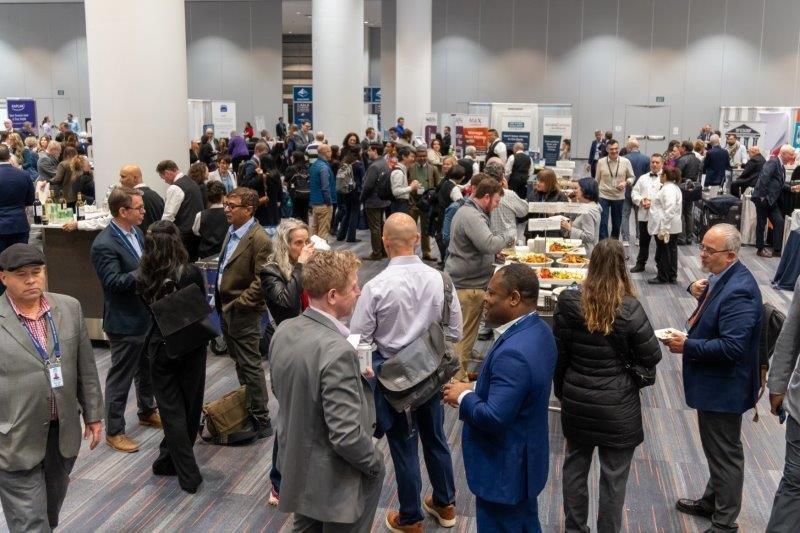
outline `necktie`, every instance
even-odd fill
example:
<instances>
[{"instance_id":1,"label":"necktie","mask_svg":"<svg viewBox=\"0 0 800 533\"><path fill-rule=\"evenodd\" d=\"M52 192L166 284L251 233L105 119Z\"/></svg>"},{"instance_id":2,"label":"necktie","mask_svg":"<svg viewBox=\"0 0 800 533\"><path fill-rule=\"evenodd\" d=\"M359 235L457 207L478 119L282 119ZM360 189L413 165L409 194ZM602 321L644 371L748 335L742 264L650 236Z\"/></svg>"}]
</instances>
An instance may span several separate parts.
<instances>
[{"instance_id":1,"label":"necktie","mask_svg":"<svg viewBox=\"0 0 800 533\"><path fill-rule=\"evenodd\" d=\"M707 287L701 295L699 299L698 304L695 310L692 314L687 321L687 330L691 328L696 322L699 318L702 311L706 303L709 299L709 291Z\"/></svg>"},{"instance_id":2,"label":"necktie","mask_svg":"<svg viewBox=\"0 0 800 533\"><path fill-rule=\"evenodd\" d=\"M654 173L651 172L650 175L652 177L658 177L658 174Z\"/></svg>"}]
</instances>

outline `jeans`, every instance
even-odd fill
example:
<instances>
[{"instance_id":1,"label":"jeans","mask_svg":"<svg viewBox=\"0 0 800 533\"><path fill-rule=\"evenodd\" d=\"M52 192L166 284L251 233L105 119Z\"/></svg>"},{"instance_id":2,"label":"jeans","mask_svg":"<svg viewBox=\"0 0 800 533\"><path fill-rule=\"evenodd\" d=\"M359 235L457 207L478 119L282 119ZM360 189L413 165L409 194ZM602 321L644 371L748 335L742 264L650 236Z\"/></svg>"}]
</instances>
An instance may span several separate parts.
<instances>
[{"instance_id":1,"label":"jeans","mask_svg":"<svg viewBox=\"0 0 800 533\"><path fill-rule=\"evenodd\" d=\"M624 200L611 200L600 198L601 215L599 235L599 239L602 240L609 237L608 226L609 213L610 213L612 226L611 237L618 239L620 234L620 228L622 220L622 213Z\"/></svg>"},{"instance_id":2,"label":"jeans","mask_svg":"<svg viewBox=\"0 0 800 533\"><path fill-rule=\"evenodd\" d=\"M338 205L342 212L341 219L338 215L336 219L340 220L337 233L337 240L341 241L346 239L349 243L355 241L356 237L356 233L360 211L359 193L354 191L345 195L343 199L339 201Z\"/></svg>"},{"instance_id":3,"label":"jeans","mask_svg":"<svg viewBox=\"0 0 800 533\"><path fill-rule=\"evenodd\" d=\"M639 228L637 222L638 210L638 206L635 206L629 198L626 198L623 203L621 231L622 237L624 241L630 241L630 216L632 211L634 214L634 225L636 237L640 238Z\"/></svg>"}]
</instances>

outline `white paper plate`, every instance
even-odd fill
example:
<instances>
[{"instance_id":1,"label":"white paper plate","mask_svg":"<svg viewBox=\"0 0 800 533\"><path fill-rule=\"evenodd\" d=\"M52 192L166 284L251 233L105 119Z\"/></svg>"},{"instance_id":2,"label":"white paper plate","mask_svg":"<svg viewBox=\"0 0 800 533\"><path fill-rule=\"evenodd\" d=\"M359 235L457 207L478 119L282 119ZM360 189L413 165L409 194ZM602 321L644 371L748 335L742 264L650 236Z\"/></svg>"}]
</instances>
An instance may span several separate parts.
<instances>
[{"instance_id":1,"label":"white paper plate","mask_svg":"<svg viewBox=\"0 0 800 533\"><path fill-rule=\"evenodd\" d=\"M681 332L674 328L665 328L663 329L655 330L654 333L657 338L662 341L667 339L671 337L673 333Z\"/></svg>"}]
</instances>

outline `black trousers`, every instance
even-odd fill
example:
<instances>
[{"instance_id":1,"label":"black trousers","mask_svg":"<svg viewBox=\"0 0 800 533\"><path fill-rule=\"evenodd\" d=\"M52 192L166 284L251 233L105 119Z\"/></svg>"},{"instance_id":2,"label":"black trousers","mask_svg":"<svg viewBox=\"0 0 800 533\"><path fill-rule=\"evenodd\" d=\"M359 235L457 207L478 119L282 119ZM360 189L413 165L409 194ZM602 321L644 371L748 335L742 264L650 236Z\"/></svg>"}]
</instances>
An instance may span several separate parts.
<instances>
[{"instance_id":1,"label":"black trousers","mask_svg":"<svg viewBox=\"0 0 800 533\"><path fill-rule=\"evenodd\" d=\"M647 221L638 221L639 241L639 249L636 262L636 265L644 267L649 256L649 249L651 240L651 236L648 231L647 227L648 223Z\"/></svg>"},{"instance_id":2,"label":"black trousers","mask_svg":"<svg viewBox=\"0 0 800 533\"><path fill-rule=\"evenodd\" d=\"M682 200L682 223L683 227L682 236L688 245L694 240L694 220L692 212L694 202L692 201Z\"/></svg>"},{"instance_id":3,"label":"black trousers","mask_svg":"<svg viewBox=\"0 0 800 533\"><path fill-rule=\"evenodd\" d=\"M196 262L199 258L199 253L200 237L196 236L191 232L186 233L181 233L181 239L188 254L190 262Z\"/></svg>"},{"instance_id":4,"label":"black trousers","mask_svg":"<svg viewBox=\"0 0 800 533\"><path fill-rule=\"evenodd\" d=\"M740 512L744 475L744 459L741 433L742 415L734 413L725 413L705 411L697 411L700 437L704 454L708 462L710 475L702 500L707 507L713 510L712 523L712 531L735 531L734 524Z\"/></svg>"},{"instance_id":5,"label":"black trousers","mask_svg":"<svg viewBox=\"0 0 800 533\"><path fill-rule=\"evenodd\" d=\"M678 255L677 246L678 234L670 234L669 242L665 243L660 238L656 237L656 248L655 259L658 273L657 278L663 281L670 282L677 280L677 265Z\"/></svg>"},{"instance_id":6,"label":"black trousers","mask_svg":"<svg viewBox=\"0 0 800 533\"><path fill-rule=\"evenodd\" d=\"M186 489L195 489L203 481L192 450L198 435L203 401L206 367L206 346L177 359L168 358L163 348L158 350L153 358L149 359L154 392L158 403L164 431L164 437L160 444L160 453L154 464L154 468L162 471L174 469L177 474L180 486Z\"/></svg>"},{"instance_id":7,"label":"black trousers","mask_svg":"<svg viewBox=\"0 0 800 533\"><path fill-rule=\"evenodd\" d=\"M756 226L756 247L759 252L764 248L764 236L766 227L767 219L769 219L773 226L772 246L775 253L780 253L782 245L783 237L784 217L779 204L770 206L762 202L755 203L757 217Z\"/></svg>"},{"instance_id":8,"label":"black trousers","mask_svg":"<svg viewBox=\"0 0 800 533\"><path fill-rule=\"evenodd\" d=\"M369 226L371 246L373 255L378 256L385 254L382 241L382 234L384 223L384 216L385 208L365 208L367 220Z\"/></svg>"}]
</instances>

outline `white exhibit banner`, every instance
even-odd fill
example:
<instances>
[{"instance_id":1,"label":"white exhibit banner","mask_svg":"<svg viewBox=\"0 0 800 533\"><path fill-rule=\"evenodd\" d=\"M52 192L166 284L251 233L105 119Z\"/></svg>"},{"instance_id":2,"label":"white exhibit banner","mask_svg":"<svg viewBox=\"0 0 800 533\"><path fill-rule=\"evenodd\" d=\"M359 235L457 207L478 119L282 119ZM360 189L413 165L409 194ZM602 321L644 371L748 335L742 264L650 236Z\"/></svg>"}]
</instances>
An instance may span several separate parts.
<instances>
[{"instance_id":1,"label":"white exhibit banner","mask_svg":"<svg viewBox=\"0 0 800 533\"><path fill-rule=\"evenodd\" d=\"M228 137L231 131L236 129L236 103L229 101L212 101L212 122L215 134L215 137Z\"/></svg>"},{"instance_id":2,"label":"white exhibit banner","mask_svg":"<svg viewBox=\"0 0 800 533\"><path fill-rule=\"evenodd\" d=\"M572 135L571 131L572 121L571 117L559 116L553 116L547 117L543 117L543 135L555 135L559 136L563 139L571 139Z\"/></svg>"},{"instance_id":3,"label":"white exhibit banner","mask_svg":"<svg viewBox=\"0 0 800 533\"><path fill-rule=\"evenodd\" d=\"M519 104L491 103L490 107L491 119L491 127L497 130L503 142L508 145L517 142L522 142L528 151L538 151L539 134L538 130L539 122L539 104Z\"/></svg>"},{"instance_id":4,"label":"white exhibit banner","mask_svg":"<svg viewBox=\"0 0 800 533\"><path fill-rule=\"evenodd\" d=\"M254 117L254 132L256 136L260 136L260 131L267 129L265 117L262 115L258 115Z\"/></svg>"},{"instance_id":5,"label":"white exhibit banner","mask_svg":"<svg viewBox=\"0 0 800 533\"><path fill-rule=\"evenodd\" d=\"M197 139L198 140L202 137L204 121L204 101L199 99L189 99L187 104L188 108L188 130L189 140Z\"/></svg>"}]
</instances>

